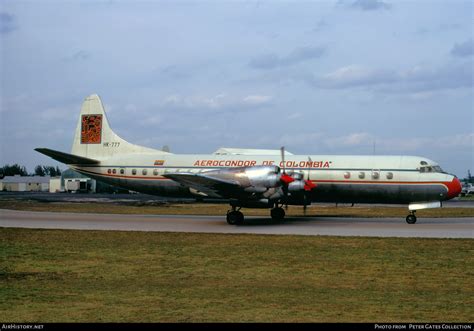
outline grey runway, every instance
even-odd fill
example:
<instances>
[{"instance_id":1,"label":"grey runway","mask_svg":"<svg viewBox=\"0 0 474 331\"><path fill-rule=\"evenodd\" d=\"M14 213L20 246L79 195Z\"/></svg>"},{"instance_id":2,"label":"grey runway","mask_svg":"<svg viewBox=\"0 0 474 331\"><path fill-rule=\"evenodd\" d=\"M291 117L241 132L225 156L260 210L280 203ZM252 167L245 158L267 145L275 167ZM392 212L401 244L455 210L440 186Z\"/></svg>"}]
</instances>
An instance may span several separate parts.
<instances>
[{"instance_id":1,"label":"grey runway","mask_svg":"<svg viewBox=\"0 0 474 331\"><path fill-rule=\"evenodd\" d=\"M127 215L37 212L7 210L0 209L0 227L36 228L51 229L101 230L140 231L173 232L263 234L284 235L318 235L341 236L394 237L458 238L474 238L474 218L418 218L418 222L413 225L407 224L403 218L355 218L333 217L288 217L284 223L274 223L267 217L254 217L248 216L244 225L232 226L227 224L224 216L161 215Z\"/></svg>"}]
</instances>

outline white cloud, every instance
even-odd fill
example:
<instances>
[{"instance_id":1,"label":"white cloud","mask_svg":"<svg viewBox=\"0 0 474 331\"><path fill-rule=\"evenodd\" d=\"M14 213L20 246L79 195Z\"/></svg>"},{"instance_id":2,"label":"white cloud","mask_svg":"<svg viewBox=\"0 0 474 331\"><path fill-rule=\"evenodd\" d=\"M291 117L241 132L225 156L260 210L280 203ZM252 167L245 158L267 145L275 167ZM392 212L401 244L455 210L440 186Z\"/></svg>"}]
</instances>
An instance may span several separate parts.
<instances>
[{"instance_id":1,"label":"white cloud","mask_svg":"<svg viewBox=\"0 0 474 331\"><path fill-rule=\"evenodd\" d=\"M163 99L162 106L167 107L175 108L194 109L200 108L209 109L217 109L221 108L229 102L229 97L225 93L221 93L211 97L205 96L184 96L176 94L171 95L167 96Z\"/></svg>"},{"instance_id":2,"label":"white cloud","mask_svg":"<svg viewBox=\"0 0 474 331\"><path fill-rule=\"evenodd\" d=\"M351 65L339 68L332 72L323 75L316 83L322 87L333 88L343 88L362 85L374 85L392 82L396 77L395 73L391 71L379 69L375 69L354 65Z\"/></svg>"},{"instance_id":3,"label":"white cloud","mask_svg":"<svg viewBox=\"0 0 474 331\"><path fill-rule=\"evenodd\" d=\"M302 116L303 115L299 112L294 113L290 114L289 114L287 118L287 119L291 120L295 120L301 118Z\"/></svg>"},{"instance_id":4,"label":"white cloud","mask_svg":"<svg viewBox=\"0 0 474 331\"><path fill-rule=\"evenodd\" d=\"M367 133L363 132L361 133L354 133L344 136L333 138L331 138L325 139L325 144L331 146L331 147L342 146L353 146L364 145L372 144L374 139L372 135L371 135Z\"/></svg>"},{"instance_id":5,"label":"white cloud","mask_svg":"<svg viewBox=\"0 0 474 331\"><path fill-rule=\"evenodd\" d=\"M397 153L404 154L422 150L435 146L439 149L468 148L473 146L474 138L474 133L459 134L453 135L443 136L435 138L429 137L408 137L386 138L379 138L374 135L364 132L359 133L353 133L345 136L337 137L329 137L323 140L325 145L333 148L342 147L371 146L375 143L377 149L390 153Z\"/></svg>"},{"instance_id":6,"label":"white cloud","mask_svg":"<svg viewBox=\"0 0 474 331\"><path fill-rule=\"evenodd\" d=\"M255 57L249 62L249 66L255 69L262 69L266 70L289 66L322 57L326 51L325 47L317 46L306 46L304 47L300 47L293 50L288 54L284 56L280 56L274 53L269 53Z\"/></svg>"},{"instance_id":7,"label":"white cloud","mask_svg":"<svg viewBox=\"0 0 474 331\"><path fill-rule=\"evenodd\" d=\"M472 63L466 62L457 64L449 64L442 67L434 68L415 66L406 69L398 70L371 68L364 66L352 65L341 67L331 72L318 76L310 76L306 80L312 85L319 88L337 89L360 88L372 88L383 92L398 93L402 92L413 93L436 91L446 89L451 89L471 87L473 83L472 68Z\"/></svg>"},{"instance_id":8,"label":"white cloud","mask_svg":"<svg viewBox=\"0 0 474 331\"><path fill-rule=\"evenodd\" d=\"M425 92L417 92L409 94L409 96L408 97L413 100L426 100L431 98L437 94L432 91L429 91Z\"/></svg>"},{"instance_id":9,"label":"white cloud","mask_svg":"<svg viewBox=\"0 0 474 331\"><path fill-rule=\"evenodd\" d=\"M321 140L324 136L324 133L320 132L312 132L306 133L298 133L290 134L286 133L282 135L279 139L280 145L291 146L312 146L316 144L320 144ZM269 142L273 142L274 145L276 137L271 137L267 137Z\"/></svg>"},{"instance_id":10,"label":"white cloud","mask_svg":"<svg viewBox=\"0 0 474 331\"><path fill-rule=\"evenodd\" d=\"M91 92L97 92L114 107L109 120L116 131L129 141L137 143L148 137L157 137L157 148L169 143L176 153L210 152L221 144L260 148L272 148L284 145L296 153L372 153L373 136L385 136L377 139L377 150L404 154L410 149L417 153L431 145L432 155L444 155L446 162L461 170L472 163L472 145L456 149L442 147L451 144L460 145L467 140L459 133L472 132L472 56L459 56L471 53L467 39L472 40L472 3L464 1L423 3L382 0L365 1L348 0L335 10L333 2L273 2L256 6L244 6L235 2L196 2L192 4L121 1L108 5L54 2L30 2L18 5L7 1L0 11L11 16L0 16L2 51L2 94L0 112L1 159L5 162L27 162L27 167L48 160L32 150L41 146L68 151L82 100ZM65 133L49 139L44 138L51 125L65 129ZM70 112L70 117L58 120L55 108ZM431 30L430 34L421 36L414 33L421 27ZM23 140L16 139L15 132L30 132ZM55 19L43 22L50 12L55 12ZM235 135L236 120L244 123ZM390 3L397 7L390 11L383 5ZM146 127L138 122L147 119ZM89 15L78 15L86 9ZM307 33L312 27L317 33Z\"/></svg>"},{"instance_id":11,"label":"white cloud","mask_svg":"<svg viewBox=\"0 0 474 331\"><path fill-rule=\"evenodd\" d=\"M271 101L272 99L272 97L267 95L249 95L243 98L243 102L248 104L255 105L260 105L265 104Z\"/></svg>"},{"instance_id":12,"label":"white cloud","mask_svg":"<svg viewBox=\"0 0 474 331\"><path fill-rule=\"evenodd\" d=\"M316 141L320 147L328 149L332 151L342 151L344 154L353 149L359 151L363 150L372 152L374 144L377 151L381 151L385 154L409 154L414 152L423 154L424 151L435 146L439 150L447 150L468 148L472 148L474 141L474 133L470 133L440 136L436 138L428 137L387 137L383 138L367 132L357 132L339 136L329 136L325 133L319 132L317 133L304 133L292 135L283 135L280 140L283 143L289 146L309 144L314 145Z\"/></svg>"},{"instance_id":13,"label":"white cloud","mask_svg":"<svg viewBox=\"0 0 474 331\"><path fill-rule=\"evenodd\" d=\"M438 138L436 144L441 147L444 148L463 148L461 147L471 148L471 152L473 151L474 145L474 132L466 134L459 134L452 136L447 136Z\"/></svg>"},{"instance_id":14,"label":"white cloud","mask_svg":"<svg viewBox=\"0 0 474 331\"><path fill-rule=\"evenodd\" d=\"M272 101L273 97L268 95L262 95L254 94L241 97L230 95L226 93L222 93L212 96L183 96L175 94L167 96L163 99L162 106L165 108L200 109L204 109L217 110L231 108L240 108L257 107L267 105Z\"/></svg>"},{"instance_id":15,"label":"white cloud","mask_svg":"<svg viewBox=\"0 0 474 331\"><path fill-rule=\"evenodd\" d=\"M169 95L164 98L162 102L162 104L166 106L167 105L173 106L174 105L178 105L182 104L182 97L178 95L174 94L173 95Z\"/></svg>"},{"instance_id":16,"label":"white cloud","mask_svg":"<svg viewBox=\"0 0 474 331\"><path fill-rule=\"evenodd\" d=\"M139 124L143 126L155 126L163 123L163 117L159 115L155 114L147 117L144 119L139 120Z\"/></svg>"},{"instance_id":17,"label":"white cloud","mask_svg":"<svg viewBox=\"0 0 474 331\"><path fill-rule=\"evenodd\" d=\"M73 118L77 119L78 117L78 113L74 111L74 108L64 107L51 107L53 108L48 108L44 110L40 111L39 116L40 119L46 121L55 121L53 122L64 121Z\"/></svg>"}]
</instances>

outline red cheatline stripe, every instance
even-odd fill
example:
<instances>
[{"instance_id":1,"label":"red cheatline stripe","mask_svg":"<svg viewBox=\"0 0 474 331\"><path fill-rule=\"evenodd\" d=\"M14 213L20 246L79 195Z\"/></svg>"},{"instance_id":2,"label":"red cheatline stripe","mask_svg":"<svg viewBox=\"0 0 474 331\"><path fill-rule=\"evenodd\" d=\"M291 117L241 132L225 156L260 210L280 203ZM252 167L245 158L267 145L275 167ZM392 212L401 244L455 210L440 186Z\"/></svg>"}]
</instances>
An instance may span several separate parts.
<instances>
[{"instance_id":1,"label":"red cheatline stripe","mask_svg":"<svg viewBox=\"0 0 474 331\"><path fill-rule=\"evenodd\" d=\"M311 180L311 182L316 183L327 183L350 184L378 184L401 185L444 185L447 189L450 182L430 182L426 181L420 182L410 182L404 181L406 182L398 181L394 182L390 181L391 182L385 181L359 181L337 180ZM132 176L119 175L109 174L104 174L81 170L83 172L89 173L95 175L107 177L120 178L134 179L151 180L172 180L161 176L154 177Z\"/></svg>"}]
</instances>

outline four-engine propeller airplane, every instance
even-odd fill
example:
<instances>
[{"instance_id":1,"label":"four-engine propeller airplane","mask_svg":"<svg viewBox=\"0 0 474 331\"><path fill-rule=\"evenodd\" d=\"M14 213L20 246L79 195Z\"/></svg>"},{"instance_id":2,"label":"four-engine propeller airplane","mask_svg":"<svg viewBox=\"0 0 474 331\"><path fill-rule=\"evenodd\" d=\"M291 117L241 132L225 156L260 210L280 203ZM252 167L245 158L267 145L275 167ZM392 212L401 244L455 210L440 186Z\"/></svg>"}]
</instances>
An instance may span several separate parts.
<instances>
[{"instance_id":1,"label":"four-engine propeller airplane","mask_svg":"<svg viewBox=\"0 0 474 331\"><path fill-rule=\"evenodd\" d=\"M461 191L461 183L455 176L444 172L437 163L424 157L410 156L392 156L314 155L306 156L294 155L284 150L265 150L222 148L209 155L179 155L131 144L114 133L110 127L100 97L91 94L83 103L70 154L46 148L39 148L35 150L69 166L76 171L101 181L124 188L145 193L166 196L192 196L202 198L220 198L229 200L232 210L227 213L227 221L230 225L243 223L244 215L239 211L242 207L271 208L271 219L282 220L286 214L282 205L301 205L305 207L314 202L409 204L409 214L405 220L411 224L416 222L415 212L420 209L441 207L441 202L456 197Z\"/></svg>"}]
</instances>

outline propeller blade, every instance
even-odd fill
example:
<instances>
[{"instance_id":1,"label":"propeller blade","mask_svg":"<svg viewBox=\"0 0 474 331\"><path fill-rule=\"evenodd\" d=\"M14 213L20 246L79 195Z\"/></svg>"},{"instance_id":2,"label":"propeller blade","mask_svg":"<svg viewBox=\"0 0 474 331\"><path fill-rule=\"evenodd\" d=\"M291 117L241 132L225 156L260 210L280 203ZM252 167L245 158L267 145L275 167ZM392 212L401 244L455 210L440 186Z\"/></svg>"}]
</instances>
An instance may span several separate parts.
<instances>
[{"instance_id":1,"label":"propeller blade","mask_svg":"<svg viewBox=\"0 0 474 331\"><path fill-rule=\"evenodd\" d=\"M310 191L317 186L317 185L313 183L310 179L310 169L308 169L307 174L307 179L303 182L305 182L304 189L306 191ZM312 160L310 156L308 156L308 160L311 165L312 161Z\"/></svg>"},{"instance_id":2,"label":"propeller blade","mask_svg":"<svg viewBox=\"0 0 474 331\"><path fill-rule=\"evenodd\" d=\"M307 176L307 180L311 179L310 178L310 168L308 168ZM309 165L310 164L312 164L312 160L310 156L308 156Z\"/></svg>"},{"instance_id":3,"label":"propeller blade","mask_svg":"<svg viewBox=\"0 0 474 331\"><path fill-rule=\"evenodd\" d=\"M316 187L316 183L315 185L310 179L310 168L308 168L307 174L307 178L308 179L304 180L304 189L306 192L310 192L312 189ZM306 203L308 199L310 200L310 197L306 193L304 194L305 202L303 208L303 212L305 217L306 216L307 208L308 203ZM308 156L309 165L310 164L312 164L312 160L310 156ZM309 204L311 204L311 200L310 202L309 200Z\"/></svg>"},{"instance_id":4,"label":"propeller blade","mask_svg":"<svg viewBox=\"0 0 474 331\"><path fill-rule=\"evenodd\" d=\"M288 192L288 186L291 182L295 181L295 179L286 173L285 163L285 159L284 157L285 153L285 149L283 145L280 149L281 153L282 167L282 173L280 177L280 181L282 182L284 190L284 193L285 197L287 196Z\"/></svg>"},{"instance_id":5,"label":"propeller blade","mask_svg":"<svg viewBox=\"0 0 474 331\"><path fill-rule=\"evenodd\" d=\"M285 166L285 157L284 159L285 149L283 145L280 149L281 153L281 157L282 165L283 172L284 174L286 173Z\"/></svg>"}]
</instances>

